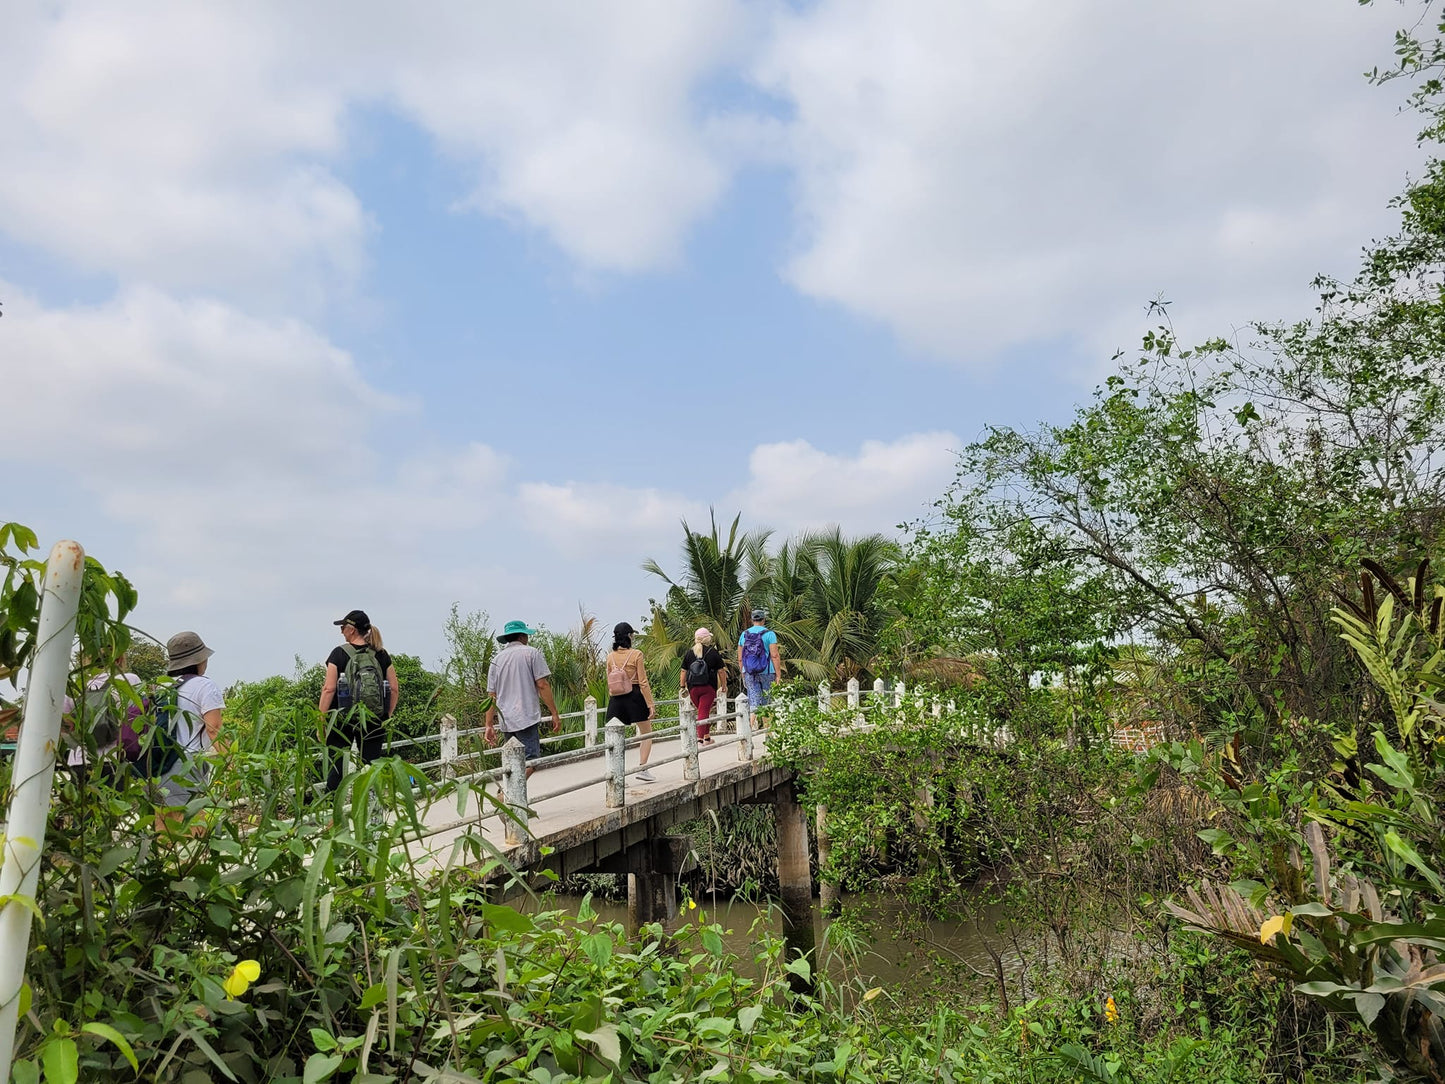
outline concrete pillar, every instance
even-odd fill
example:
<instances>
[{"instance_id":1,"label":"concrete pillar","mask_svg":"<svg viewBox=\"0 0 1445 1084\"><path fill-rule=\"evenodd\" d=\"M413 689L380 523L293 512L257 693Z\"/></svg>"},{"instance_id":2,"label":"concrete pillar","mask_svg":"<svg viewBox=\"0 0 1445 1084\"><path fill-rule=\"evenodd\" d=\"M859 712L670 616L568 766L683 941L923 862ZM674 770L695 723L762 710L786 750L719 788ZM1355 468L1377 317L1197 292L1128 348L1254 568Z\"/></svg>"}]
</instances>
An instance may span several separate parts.
<instances>
[{"instance_id":1,"label":"concrete pillar","mask_svg":"<svg viewBox=\"0 0 1445 1084\"><path fill-rule=\"evenodd\" d=\"M676 888L678 877L690 868L693 848L690 837L665 836L646 840L630 848L626 852L600 864L598 868L604 872L626 872L628 879L628 935L635 937L643 925L653 922L661 923L665 930L675 929L678 918Z\"/></svg>"},{"instance_id":2,"label":"concrete pillar","mask_svg":"<svg viewBox=\"0 0 1445 1084\"><path fill-rule=\"evenodd\" d=\"M742 761L752 761L754 754L750 711L748 697L744 694L739 694L736 700L738 746L738 758Z\"/></svg>"},{"instance_id":3,"label":"concrete pillar","mask_svg":"<svg viewBox=\"0 0 1445 1084\"><path fill-rule=\"evenodd\" d=\"M821 682L818 687L817 700L819 708L824 712L828 711L831 705L831 693L830 688L827 682Z\"/></svg>"},{"instance_id":4,"label":"concrete pillar","mask_svg":"<svg viewBox=\"0 0 1445 1084\"><path fill-rule=\"evenodd\" d=\"M685 696L679 702L680 743L685 756L684 767L684 781L697 781L700 777L699 753L696 708L689 697Z\"/></svg>"},{"instance_id":5,"label":"concrete pillar","mask_svg":"<svg viewBox=\"0 0 1445 1084\"><path fill-rule=\"evenodd\" d=\"M790 959L802 953L809 958L810 965L814 965L815 935L813 917L807 817L804 809L797 799L795 785L789 782L780 785L775 792L775 815L778 853L778 869L784 937ZM790 979L795 986L811 987L811 983L803 983L794 976Z\"/></svg>"},{"instance_id":6,"label":"concrete pillar","mask_svg":"<svg viewBox=\"0 0 1445 1084\"><path fill-rule=\"evenodd\" d=\"M620 720L610 719L605 726L605 736L607 775L605 802L606 808L619 808L625 805L625 755L626 727Z\"/></svg>"},{"instance_id":7,"label":"concrete pillar","mask_svg":"<svg viewBox=\"0 0 1445 1084\"><path fill-rule=\"evenodd\" d=\"M827 805L821 804L816 808L815 832L819 869L819 892L820 908L825 918L835 917L840 907L840 890L836 883L826 879L825 871L829 863L831 852L831 841L827 824Z\"/></svg>"},{"instance_id":8,"label":"concrete pillar","mask_svg":"<svg viewBox=\"0 0 1445 1084\"><path fill-rule=\"evenodd\" d=\"M860 699L860 686L856 676L849 679L846 686L847 694L847 703L849 707L855 709L859 707Z\"/></svg>"},{"instance_id":9,"label":"concrete pillar","mask_svg":"<svg viewBox=\"0 0 1445 1084\"><path fill-rule=\"evenodd\" d=\"M903 705L906 691L905 684L901 679L894 685L894 708L901 709Z\"/></svg>"},{"instance_id":10,"label":"concrete pillar","mask_svg":"<svg viewBox=\"0 0 1445 1084\"><path fill-rule=\"evenodd\" d=\"M440 721L440 744L441 774L443 779L453 779L456 774L456 764L458 757L458 730L456 718L448 713L442 715Z\"/></svg>"},{"instance_id":11,"label":"concrete pillar","mask_svg":"<svg viewBox=\"0 0 1445 1084\"><path fill-rule=\"evenodd\" d=\"M594 747L598 744L598 706L595 698L589 694L584 701L584 746L589 748Z\"/></svg>"},{"instance_id":12,"label":"concrete pillar","mask_svg":"<svg viewBox=\"0 0 1445 1084\"><path fill-rule=\"evenodd\" d=\"M530 837L525 748L518 738L512 737L507 742L502 751L503 785L504 798L512 815L504 818L504 837L507 844L517 844Z\"/></svg>"}]
</instances>

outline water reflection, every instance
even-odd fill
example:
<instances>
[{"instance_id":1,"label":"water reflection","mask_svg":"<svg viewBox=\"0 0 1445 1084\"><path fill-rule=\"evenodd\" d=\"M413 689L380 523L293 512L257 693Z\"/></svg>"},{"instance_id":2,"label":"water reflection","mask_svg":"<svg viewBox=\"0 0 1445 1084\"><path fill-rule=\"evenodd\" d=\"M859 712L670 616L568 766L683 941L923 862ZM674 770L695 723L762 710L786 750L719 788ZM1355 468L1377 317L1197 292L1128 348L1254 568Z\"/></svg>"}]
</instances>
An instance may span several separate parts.
<instances>
[{"instance_id":1,"label":"water reflection","mask_svg":"<svg viewBox=\"0 0 1445 1084\"><path fill-rule=\"evenodd\" d=\"M859 977L867 986L879 986L919 996L943 989L955 992L966 986L985 999L996 989L1000 970L1011 980L1021 969L1025 942L1009 933L1002 904L979 904L970 916L951 920L924 919L897 901L878 896L850 896L846 902L846 916L837 936L828 935L829 921L816 917L818 943L828 958L828 945L834 948L828 967L835 977ZM682 912L687 920L713 922L724 928L724 947L739 959L738 972L755 977L756 942L763 931L781 935L781 913L764 903L701 900L697 912ZM626 903L593 899L592 906L604 921L627 923ZM560 909L576 915L582 896L546 896L538 905L544 909ZM856 956L835 950L853 941L860 950Z\"/></svg>"}]
</instances>

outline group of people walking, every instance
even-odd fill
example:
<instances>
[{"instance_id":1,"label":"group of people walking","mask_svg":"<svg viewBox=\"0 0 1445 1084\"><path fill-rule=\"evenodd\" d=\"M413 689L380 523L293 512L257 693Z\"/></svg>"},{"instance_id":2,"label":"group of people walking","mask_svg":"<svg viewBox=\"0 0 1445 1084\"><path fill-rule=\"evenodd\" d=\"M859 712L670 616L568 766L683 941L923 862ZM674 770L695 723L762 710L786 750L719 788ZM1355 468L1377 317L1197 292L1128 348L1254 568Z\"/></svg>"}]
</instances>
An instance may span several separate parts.
<instances>
[{"instance_id":1,"label":"group of people walking","mask_svg":"<svg viewBox=\"0 0 1445 1084\"><path fill-rule=\"evenodd\" d=\"M220 743L224 698L219 685L205 674L213 652L196 632L184 631L167 640L167 671L173 682L174 705L166 712L168 757L161 763L126 722L95 744L103 759L115 749L134 764L147 763L158 787L158 806L181 807L209 780L207 755ZM326 790L336 791L344 775L344 754L355 746L364 765L383 756L387 720L396 712L401 688L392 658L366 612L355 608L334 622L343 640L328 656L317 708L325 720ZM537 631L518 619L507 623L497 638L501 646L489 667L484 733L487 744L496 744L499 732L520 741L529 760L540 757L544 707L550 715L550 729L560 731L560 720L545 655L528 641ZM605 665L608 694L606 718L637 726L644 739L640 744L638 781L650 782L651 731L657 708L643 652L632 645L638 633L626 620L616 625ZM700 627L680 662L679 693L695 706L699 743L712 745L710 720L718 695L727 696L729 664L708 628ZM783 675L776 634L766 626L766 613L757 609L737 644L737 672L754 709L768 704L770 686ZM134 691L126 700L139 703L142 680L128 669L123 655L111 672L94 677L87 690L107 703L118 702L113 683L124 680ZM68 757L69 767L78 774L88 769L88 743L76 742Z\"/></svg>"},{"instance_id":2,"label":"group of people walking","mask_svg":"<svg viewBox=\"0 0 1445 1084\"><path fill-rule=\"evenodd\" d=\"M550 683L550 670L543 653L528 642L537 632L522 621L510 621L497 639L503 645L489 668L487 690L490 701L485 717L484 736L489 745L498 742L498 732L521 741L528 760L541 756L542 706L550 711L551 730L560 730L560 720ZM643 652L632 645L638 632L625 620L614 627L612 644L604 662L608 695L606 718L636 726L643 739L639 745L639 782L655 781L647 766L652 747L650 736L657 709ZM715 644L712 632L703 626L695 631L693 643L682 656L679 674L679 695L688 697L696 709L699 743L712 744L710 719L718 695L726 696L729 664ZM757 709L767 704L772 684L782 677L782 665L776 634L766 626L766 612L754 609L751 615L752 625L738 637L737 668L750 704Z\"/></svg>"}]
</instances>

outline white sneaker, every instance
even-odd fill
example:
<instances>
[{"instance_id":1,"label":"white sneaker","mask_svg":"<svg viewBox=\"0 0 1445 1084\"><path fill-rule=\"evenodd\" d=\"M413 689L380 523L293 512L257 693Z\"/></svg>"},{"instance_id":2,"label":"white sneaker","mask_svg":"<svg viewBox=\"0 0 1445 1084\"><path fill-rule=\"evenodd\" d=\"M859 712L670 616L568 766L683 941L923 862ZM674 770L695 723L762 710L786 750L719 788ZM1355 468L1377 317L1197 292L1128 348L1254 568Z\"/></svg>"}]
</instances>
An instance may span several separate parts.
<instances>
[{"instance_id":1,"label":"white sneaker","mask_svg":"<svg viewBox=\"0 0 1445 1084\"><path fill-rule=\"evenodd\" d=\"M647 769L645 768L637 773L636 773L635 777L638 781L645 782L655 782L655 776Z\"/></svg>"}]
</instances>

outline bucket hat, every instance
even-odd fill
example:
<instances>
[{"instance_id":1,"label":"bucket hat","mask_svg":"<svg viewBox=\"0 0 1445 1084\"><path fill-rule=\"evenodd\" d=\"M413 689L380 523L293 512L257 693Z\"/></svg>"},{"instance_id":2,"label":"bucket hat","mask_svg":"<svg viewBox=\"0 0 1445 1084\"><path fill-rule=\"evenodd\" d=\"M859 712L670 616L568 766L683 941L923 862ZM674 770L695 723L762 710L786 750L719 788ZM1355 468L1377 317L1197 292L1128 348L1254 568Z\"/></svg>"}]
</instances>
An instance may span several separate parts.
<instances>
[{"instance_id":1,"label":"bucket hat","mask_svg":"<svg viewBox=\"0 0 1445 1084\"><path fill-rule=\"evenodd\" d=\"M530 627L523 621L519 620L513 620L506 623L502 632L498 637L499 640L520 634L530 636L535 635L537 630Z\"/></svg>"},{"instance_id":2,"label":"bucket hat","mask_svg":"<svg viewBox=\"0 0 1445 1084\"><path fill-rule=\"evenodd\" d=\"M213 650L206 646L198 634L192 631L184 631L174 635L167 641L166 648L168 658L167 669L170 674L205 661L214 654Z\"/></svg>"}]
</instances>

